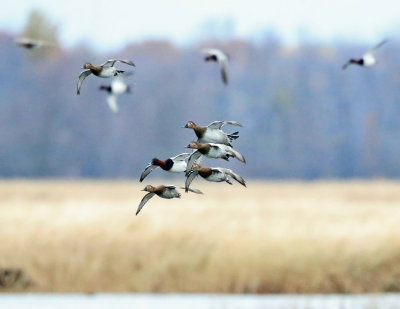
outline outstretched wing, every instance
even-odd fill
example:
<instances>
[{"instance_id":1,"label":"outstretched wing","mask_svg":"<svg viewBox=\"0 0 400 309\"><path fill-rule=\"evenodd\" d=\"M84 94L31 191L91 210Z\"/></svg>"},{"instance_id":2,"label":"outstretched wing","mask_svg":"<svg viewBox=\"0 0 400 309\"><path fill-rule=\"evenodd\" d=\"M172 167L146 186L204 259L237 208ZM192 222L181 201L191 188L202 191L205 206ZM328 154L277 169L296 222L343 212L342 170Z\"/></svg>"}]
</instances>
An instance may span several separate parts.
<instances>
[{"instance_id":1,"label":"outstretched wing","mask_svg":"<svg viewBox=\"0 0 400 309\"><path fill-rule=\"evenodd\" d=\"M146 202L156 194L152 192L148 193L143 197L143 198L140 203L136 212L136 215L138 215L138 214L146 203L148 203Z\"/></svg>"},{"instance_id":2,"label":"outstretched wing","mask_svg":"<svg viewBox=\"0 0 400 309\"><path fill-rule=\"evenodd\" d=\"M107 96L107 102L109 107L114 114L119 114L119 110L117 102L117 96L112 94L111 94Z\"/></svg>"},{"instance_id":3,"label":"outstretched wing","mask_svg":"<svg viewBox=\"0 0 400 309\"><path fill-rule=\"evenodd\" d=\"M114 81L115 80L123 82L125 78L130 76L134 74L134 72L132 71L124 71L123 73L119 73L114 77Z\"/></svg>"},{"instance_id":4,"label":"outstretched wing","mask_svg":"<svg viewBox=\"0 0 400 309\"><path fill-rule=\"evenodd\" d=\"M227 152L231 154L239 160L244 163L246 163L246 161L243 155L237 151L232 148L233 147L226 146L226 150ZM225 146L226 145L219 145L221 148L221 146Z\"/></svg>"},{"instance_id":5,"label":"outstretched wing","mask_svg":"<svg viewBox=\"0 0 400 309\"><path fill-rule=\"evenodd\" d=\"M189 153L182 153L174 157L171 157L171 160L176 161L183 161L187 159L191 154Z\"/></svg>"},{"instance_id":6,"label":"outstretched wing","mask_svg":"<svg viewBox=\"0 0 400 309\"><path fill-rule=\"evenodd\" d=\"M201 52L208 55L214 55L218 56L216 55L222 52L221 51L217 49L213 48L204 48L200 50L202 51Z\"/></svg>"},{"instance_id":7,"label":"outstretched wing","mask_svg":"<svg viewBox=\"0 0 400 309\"><path fill-rule=\"evenodd\" d=\"M241 184L246 187L246 184L244 179L239 175L235 173L230 169L224 168L219 168L219 170L230 176Z\"/></svg>"},{"instance_id":8,"label":"outstretched wing","mask_svg":"<svg viewBox=\"0 0 400 309\"><path fill-rule=\"evenodd\" d=\"M376 45L370 48L366 53L372 53L374 52L383 45L388 42L388 39L386 39L382 41Z\"/></svg>"},{"instance_id":9,"label":"outstretched wing","mask_svg":"<svg viewBox=\"0 0 400 309\"><path fill-rule=\"evenodd\" d=\"M190 155L187 165L186 172L186 176L191 171L193 164L203 155L197 150Z\"/></svg>"},{"instance_id":10,"label":"outstretched wing","mask_svg":"<svg viewBox=\"0 0 400 309\"><path fill-rule=\"evenodd\" d=\"M135 65L132 61L128 60L115 59L111 59L107 61L100 66L103 66L105 68L109 67L113 67L114 66L116 62L119 62L127 64L132 66L136 66Z\"/></svg>"},{"instance_id":11,"label":"outstretched wing","mask_svg":"<svg viewBox=\"0 0 400 309\"><path fill-rule=\"evenodd\" d=\"M343 71L344 70L351 64L350 60L346 62L342 67Z\"/></svg>"},{"instance_id":12,"label":"outstretched wing","mask_svg":"<svg viewBox=\"0 0 400 309\"><path fill-rule=\"evenodd\" d=\"M236 121L215 121L211 123L207 126L207 127L211 129L221 129L222 126L226 124L237 126L243 127L241 126L243 125Z\"/></svg>"},{"instance_id":13,"label":"outstretched wing","mask_svg":"<svg viewBox=\"0 0 400 309\"><path fill-rule=\"evenodd\" d=\"M176 190L177 187L174 185L164 185L165 188L171 190Z\"/></svg>"},{"instance_id":14,"label":"outstretched wing","mask_svg":"<svg viewBox=\"0 0 400 309\"><path fill-rule=\"evenodd\" d=\"M78 78L77 89L77 93L79 96L80 92L80 89L83 82L85 78L91 74L91 72L88 68L87 70L82 71L79 76Z\"/></svg>"},{"instance_id":15,"label":"outstretched wing","mask_svg":"<svg viewBox=\"0 0 400 309\"><path fill-rule=\"evenodd\" d=\"M148 174L158 167L159 166L155 165L149 164L142 173L140 177L140 182L142 182Z\"/></svg>"},{"instance_id":16,"label":"outstretched wing","mask_svg":"<svg viewBox=\"0 0 400 309\"><path fill-rule=\"evenodd\" d=\"M188 191L198 194L203 194L203 192L198 189L193 189L187 188L187 189L186 191L186 187L184 187L180 186L181 189L185 189L186 193Z\"/></svg>"},{"instance_id":17,"label":"outstretched wing","mask_svg":"<svg viewBox=\"0 0 400 309\"><path fill-rule=\"evenodd\" d=\"M222 62L221 60L220 64L221 76L224 84L227 85L228 83L228 77L226 69L226 62Z\"/></svg>"},{"instance_id":18,"label":"outstretched wing","mask_svg":"<svg viewBox=\"0 0 400 309\"><path fill-rule=\"evenodd\" d=\"M188 188L192 182L197 175L198 175L198 171L191 171L188 175L185 182L185 192L189 192L187 191L192 190Z\"/></svg>"}]
</instances>

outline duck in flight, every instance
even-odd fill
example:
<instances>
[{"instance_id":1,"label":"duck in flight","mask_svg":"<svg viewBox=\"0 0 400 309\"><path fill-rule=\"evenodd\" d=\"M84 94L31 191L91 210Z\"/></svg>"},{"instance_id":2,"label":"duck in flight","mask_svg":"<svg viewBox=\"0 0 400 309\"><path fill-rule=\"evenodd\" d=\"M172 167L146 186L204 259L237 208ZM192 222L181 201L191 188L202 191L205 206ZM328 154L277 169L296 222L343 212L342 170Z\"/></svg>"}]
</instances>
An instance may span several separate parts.
<instances>
[{"instance_id":1,"label":"duck in flight","mask_svg":"<svg viewBox=\"0 0 400 309\"><path fill-rule=\"evenodd\" d=\"M130 93L131 89L131 87L124 82L124 78L128 76L134 74L131 72L127 72L122 74L118 74L112 81L109 85L102 85L98 88L107 92L108 92L107 101L108 104L111 110L114 114L119 114L119 109L117 101L117 97L122 94L126 93Z\"/></svg>"},{"instance_id":2,"label":"duck in flight","mask_svg":"<svg viewBox=\"0 0 400 309\"><path fill-rule=\"evenodd\" d=\"M349 65L353 64L365 67L373 66L376 62L375 54L376 50L389 41L386 39L378 44L371 48L359 58L352 58L347 62L343 65L342 69L345 70Z\"/></svg>"},{"instance_id":3,"label":"duck in flight","mask_svg":"<svg viewBox=\"0 0 400 309\"><path fill-rule=\"evenodd\" d=\"M185 172L186 170L187 164L185 160L192 154L189 153L182 153L174 157L169 158L164 161L157 158L153 158L152 160L145 169L142 173L140 178L140 182L142 182L148 174L149 174L155 169L159 167L164 170L169 172L176 173Z\"/></svg>"},{"instance_id":4,"label":"duck in flight","mask_svg":"<svg viewBox=\"0 0 400 309\"><path fill-rule=\"evenodd\" d=\"M147 185L142 191L146 191L150 193L148 193L144 196L139 205L136 212L136 216L140 212L143 207L147 202L150 199L155 195L157 195L162 198L168 199L177 198L181 198L181 194L177 191L178 187L173 185L163 185L157 186L155 187L151 185ZM201 194L203 193L199 190L195 189L190 189L188 190L194 193ZM184 187L180 187L178 188L184 189Z\"/></svg>"},{"instance_id":5,"label":"duck in flight","mask_svg":"<svg viewBox=\"0 0 400 309\"><path fill-rule=\"evenodd\" d=\"M227 66L229 58L229 55L225 53L219 49L213 48L206 48L201 50L205 55L204 61L205 60L206 62L213 61L211 62L216 62L218 63L220 67L221 77L224 84L227 85L228 83Z\"/></svg>"},{"instance_id":6,"label":"duck in flight","mask_svg":"<svg viewBox=\"0 0 400 309\"><path fill-rule=\"evenodd\" d=\"M129 60L125 60L111 59L100 65L94 65L88 62L84 64L85 65L81 68L85 70L81 72L78 78L77 89L77 93L79 96L81 86L85 78L91 74L92 74L98 77L104 78L108 78L114 76L125 73L125 71L115 69L115 63L119 62L127 64L131 66L136 66L133 62Z\"/></svg>"},{"instance_id":7,"label":"duck in flight","mask_svg":"<svg viewBox=\"0 0 400 309\"><path fill-rule=\"evenodd\" d=\"M54 46L54 44L50 42L44 40L34 39L25 37L22 37L15 39L15 43L19 46L26 49L31 50L39 49L39 48L43 47L47 47Z\"/></svg>"},{"instance_id":8,"label":"duck in flight","mask_svg":"<svg viewBox=\"0 0 400 309\"><path fill-rule=\"evenodd\" d=\"M221 130L222 126L226 124L243 127L240 123L236 121L215 121L206 126L200 126L192 121L188 121L182 128L186 128L193 129L198 139L197 142L202 143L211 143L222 144L227 145L232 147L231 142L239 137L239 132L236 132L229 134L226 133Z\"/></svg>"},{"instance_id":9,"label":"duck in flight","mask_svg":"<svg viewBox=\"0 0 400 309\"><path fill-rule=\"evenodd\" d=\"M212 182L226 182L231 185L233 185L229 178L232 178L238 182L242 185L246 187L245 180L239 175L235 173L230 169L217 167L203 167L196 163L194 163L191 170L188 175L185 182L185 191L187 192L192 181L199 175L206 180Z\"/></svg>"},{"instance_id":10,"label":"duck in flight","mask_svg":"<svg viewBox=\"0 0 400 309\"><path fill-rule=\"evenodd\" d=\"M242 154L235 150L231 147L226 145L221 144L207 143L203 144L196 142L191 142L187 147L195 150L190 156L187 165L186 172L186 176L189 174L191 170L194 163L199 162L203 156L210 158L214 158L216 159L221 158L229 162L229 158L232 157L237 158L240 162L246 163L246 161Z\"/></svg>"}]
</instances>

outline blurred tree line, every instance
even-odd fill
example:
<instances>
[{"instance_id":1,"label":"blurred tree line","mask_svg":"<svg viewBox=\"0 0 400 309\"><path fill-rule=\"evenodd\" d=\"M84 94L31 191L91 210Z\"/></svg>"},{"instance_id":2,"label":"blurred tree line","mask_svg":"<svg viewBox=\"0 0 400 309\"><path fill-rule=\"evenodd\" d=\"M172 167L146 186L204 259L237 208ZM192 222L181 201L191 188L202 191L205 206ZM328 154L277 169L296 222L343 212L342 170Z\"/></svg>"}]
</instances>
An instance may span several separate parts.
<instances>
[{"instance_id":1,"label":"blurred tree line","mask_svg":"<svg viewBox=\"0 0 400 309\"><path fill-rule=\"evenodd\" d=\"M192 131L180 128L190 119L203 126L215 120L236 120L244 125L234 145L246 157L247 165L219 160L204 160L204 164L210 166L228 166L244 176L260 178L303 178L396 177L400 175L400 45L393 40L378 51L378 65L367 69L353 66L342 72L341 67L348 58L362 54L369 46L339 42L333 46L306 43L297 47L286 47L277 38L269 36L261 43L235 39L220 41L205 41L185 47L177 47L167 41L157 40L132 43L113 53L99 53L87 46L79 46L71 50L59 46L51 52L42 50L29 51L16 47L12 34L0 32L0 177L138 177L148 162L154 157L166 158L188 150L183 147L196 138ZM98 90L99 85L109 83L110 79L101 79L89 76L83 84L81 96L76 95L76 83L83 62L101 63L110 58L124 58L133 60L137 65L135 74L125 81L133 87L132 93L119 97L120 115L116 116L109 111L104 93ZM229 84L226 88L221 81L217 65L204 62L199 50L204 46L221 48L230 54ZM224 131L233 132L238 128L225 126ZM130 67L119 64L118 68L130 70ZM164 173L156 172L157 176L162 177Z\"/></svg>"}]
</instances>

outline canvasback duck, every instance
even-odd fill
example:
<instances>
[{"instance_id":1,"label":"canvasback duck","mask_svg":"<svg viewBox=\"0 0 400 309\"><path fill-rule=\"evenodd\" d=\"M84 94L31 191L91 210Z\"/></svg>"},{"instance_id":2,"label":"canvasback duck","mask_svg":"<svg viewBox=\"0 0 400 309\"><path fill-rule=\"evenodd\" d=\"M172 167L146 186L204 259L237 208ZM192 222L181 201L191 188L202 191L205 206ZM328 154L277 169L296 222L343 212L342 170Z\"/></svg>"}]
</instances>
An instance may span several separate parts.
<instances>
[{"instance_id":1,"label":"canvasback duck","mask_svg":"<svg viewBox=\"0 0 400 309\"><path fill-rule=\"evenodd\" d=\"M199 175L206 180L212 182L226 182L231 185L230 177L234 179L242 185L246 187L245 180L239 175L235 173L230 169L217 167L203 167L196 163L194 163L191 170L186 179L185 184L185 191L190 190L189 187L193 180Z\"/></svg>"},{"instance_id":2,"label":"canvasback duck","mask_svg":"<svg viewBox=\"0 0 400 309\"><path fill-rule=\"evenodd\" d=\"M42 47L47 47L54 46L54 44L48 41L38 39L34 39L25 37L22 37L15 39L15 43L19 46L30 50L38 49Z\"/></svg>"},{"instance_id":3,"label":"canvasback duck","mask_svg":"<svg viewBox=\"0 0 400 309\"><path fill-rule=\"evenodd\" d=\"M147 175L155 169L159 167L164 170L170 172L176 173L185 172L187 164L185 160L192 154L189 153L182 153L174 157L169 158L164 161L157 158L153 158L152 160L142 173L140 177L140 183L144 180Z\"/></svg>"},{"instance_id":4,"label":"canvasback duck","mask_svg":"<svg viewBox=\"0 0 400 309\"><path fill-rule=\"evenodd\" d=\"M140 203L136 212L136 216L140 212L143 207L147 202L147 201L155 195L157 195L162 198L169 199L175 198L179 198L182 196L181 195L177 190L178 187L173 185L163 185L157 186L155 187L151 185L147 185L142 191L145 191L149 192L143 198ZM195 189L189 189L189 191L199 194L203 193L199 190ZM184 189L184 187L180 187L178 188Z\"/></svg>"},{"instance_id":5,"label":"canvasback duck","mask_svg":"<svg viewBox=\"0 0 400 309\"><path fill-rule=\"evenodd\" d=\"M349 65L354 64L361 66L368 67L373 65L376 63L376 59L374 54L376 50L386 43L387 43L387 39L381 42L375 46L371 48L359 58L352 58L347 62L343 65L342 69L345 70Z\"/></svg>"},{"instance_id":6,"label":"canvasback duck","mask_svg":"<svg viewBox=\"0 0 400 309\"><path fill-rule=\"evenodd\" d=\"M201 52L205 54L205 58L204 59L206 62L211 61L219 63L221 75L223 83L226 85L228 84L228 78L226 69L229 58L229 55L225 53L219 49L213 48L206 48L201 50Z\"/></svg>"},{"instance_id":7,"label":"canvasback duck","mask_svg":"<svg viewBox=\"0 0 400 309\"><path fill-rule=\"evenodd\" d=\"M85 63L82 69L85 69L80 74L78 78L77 89L77 93L79 96L81 86L85 78L91 74L92 74L98 77L104 78L108 78L126 72L121 70L117 70L114 66L116 62L119 62L127 64L131 66L135 66L135 65L132 61L128 60L123 60L111 59L100 65L96 66L90 63Z\"/></svg>"},{"instance_id":8,"label":"canvasback duck","mask_svg":"<svg viewBox=\"0 0 400 309\"><path fill-rule=\"evenodd\" d=\"M130 93L131 89L131 87L124 82L124 78L130 75L132 75L132 72L125 72L127 73L117 75L113 80L110 85L102 85L98 88L101 90L105 90L108 94L107 98L107 102L111 110L114 114L119 114L119 110L117 102L117 97L122 94L126 93Z\"/></svg>"},{"instance_id":9,"label":"canvasback duck","mask_svg":"<svg viewBox=\"0 0 400 309\"><path fill-rule=\"evenodd\" d=\"M217 158L215 159L221 158L229 162L229 158L232 157L237 158L240 162L246 163L245 159L242 154L235 150L231 147L226 145L221 144L207 143L203 144L196 142L191 142L186 148L196 149L190 156L187 164L186 173L186 177L191 170L194 163L198 161L201 157L203 155L209 158Z\"/></svg>"},{"instance_id":10,"label":"canvasback duck","mask_svg":"<svg viewBox=\"0 0 400 309\"><path fill-rule=\"evenodd\" d=\"M193 129L198 139L197 142L202 143L214 143L227 145L232 147L231 142L239 137L238 132L236 132L229 134L226 133L221 130L221 127L226 124L243 127L240 123L236 121L215 121L206 126L200 126L192 121L188 121L183 128L188 128Z\"/></svg>"}]
</instances>

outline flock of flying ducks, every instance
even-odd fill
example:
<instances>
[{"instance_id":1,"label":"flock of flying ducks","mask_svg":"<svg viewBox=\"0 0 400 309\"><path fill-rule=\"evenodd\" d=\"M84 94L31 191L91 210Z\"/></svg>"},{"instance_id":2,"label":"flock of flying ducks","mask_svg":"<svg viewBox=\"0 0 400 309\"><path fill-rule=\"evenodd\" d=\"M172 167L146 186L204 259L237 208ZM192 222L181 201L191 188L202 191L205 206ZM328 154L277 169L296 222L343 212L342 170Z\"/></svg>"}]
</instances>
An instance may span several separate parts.
<instances>
[{"instance_id":1,"label":"flock of flying ducks","mask_svg":"<svg viewBox=\"0 0 400 309\"><path fill-rule=\"evenodd\" d=\"M218 159L220 158L227 161L231 158L235 158L246 164L244 156L233 148L232 142L239 137L239 132L225 133L221 128L225 125L229 125L242 127L241 123L234 121L215 121L206 126L200 126L189 120L183 128L192 129L197 137L197 141L190 142L187 146L193 152L179 154L165 160L154 158L146 167L140 177L140 183L154 170L158 167L165 171L173 173L185 173L185 186L165 185L156 186L148 185L142 190L148 192L142 199L136 211L136 216L151 197L156 195L162 198L169 199L182 197L177 189L183 189L187 192L202 194L200 190L190 188L191 183L198 176L212 182L226 182L232 185L231 178L246 187L245 179L230 169L218 167L207 167L199 165L203 157ZM99 89L108 92L107 102L111 110L115 114L119 113L117 101L117 96L131 91L131 87L124 82L125 78L133 74L133 72L120 70L115 67L115 63L122 63L134 67L136 66L131 60L111 59L99 65L94 65L88 62L82 67L83 71L79 75L77 85L77 94L80 94L83 81L90 75L102 78L114 78L109 85L101 85ZM223 84L228 85L227 65L230 58L228 54L218 49L208 48L200 51L205 55L204 60L218 63ZM388 41L384 40L371 48L358 58L350 58L343 66L343 71L351 64L367 67L376 64L375 51ZM50 47L54 45L48 41L26 38L19 38L14 41L20 46L27 49L37 49L43 47Z\"/></svg>"}]
</instances>

